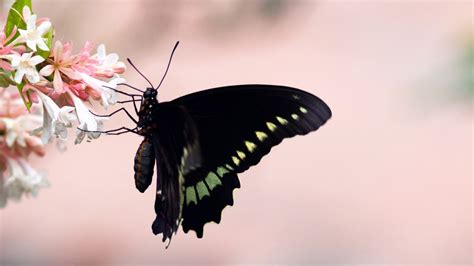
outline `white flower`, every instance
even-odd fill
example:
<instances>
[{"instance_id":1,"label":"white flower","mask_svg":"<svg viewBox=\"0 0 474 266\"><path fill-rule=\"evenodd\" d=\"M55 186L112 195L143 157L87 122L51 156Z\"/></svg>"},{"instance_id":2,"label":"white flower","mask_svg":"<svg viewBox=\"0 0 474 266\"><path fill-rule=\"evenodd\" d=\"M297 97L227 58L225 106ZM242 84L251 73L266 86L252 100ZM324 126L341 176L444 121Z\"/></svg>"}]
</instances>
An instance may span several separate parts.
<instances>
[{"instance_id":1,"label":"white flower","mask_svg":"<svg viewBox=\"0 0 474 266\"><path fill-rule=\"evenodd\" d=\"M70 95L73 100L76 109L76 113L79 123L78 129L76 132L76 137L75 144L81 143L87 134L88 139L97 139L101 134L94 131L99 131L102 124L101 120L96 120L96 118L89 110L79 98L74 95L75 94L70 93Z\"/></svg>"},{"instance_id":2,"label":"white flower","mask_svg":"<svg viewBox=\"0 0 474 266\"><path fill-rule=\"evenodd\" d=\"M88 136L88 140L95 139L99 137L100 137L100 133L94 132L89 132L81 127L78 127L82 129L77 129L76 134L75 144L81 144L86 135ZM103 129L103 120L106 120L106 118L96 118L97 126L97 131L99 131Z\"/></svg>"},{"instance_id":3,"label":"white flower","mask_svg":"<svg viewBox=\"0 0 474 266\"><path fill-rule=\"evenodd\" d=\"M49 182L46 180L45 176L39 173L34 169L31 166L25 159L21 158L10 158L8 157L6 158L9 175L5 176L4 177L3 187L0 191L0 193L7 195L0 196L2 198L12 199L16 201L20 200L23 194L37 196L39 189L49 186Z\"/></svg>"},{"instance_id":4,"label":"white flower","mask_svg":"<svg viewBox=\"0 0 474 266\"><path fill-rule=\"evenodd\" d=\"M11 63L12 66L16 71L14 79L16 83L20 84L22 82L23 76L27 76L26 77L30 83L36 83L40 81L40 76L35 66L40 63L44 61L44 58L38 55L32 57L32 53L24 53L20 56L15 54L10 55Z\"/></svg>"},{"instance_id":5,"label":"white flower","mask_svg":"<svg viewBox=\"0 0 474 266\"><path fill-rule=\"evenodd\" d=\"M69 106L65 106L60 108L53 100L45 95L39 91L36 91L42 103L43 109L43 126L35 130L35 134L36 133L42 132L42 141L44 144L48 143L52 135L65 139L67 138L67 128L72 127L72 124L76 119L73 112L76 108Z\"/></svg>"},{"instance_id":6,"label":"white flower","mask_svg":"<svg viewBox=\"0 0 474 266\"><path fill-rule=\"evenodd\" d=\"M80 73L81 76L84 82L88 84L89 86L98 91L101 93L101 103L104 108L107 109L109 105L114 105L117 101L117 96L115 91L108 88L112 88L115 89L119 83L124 83L125 79L121 78L117 78L113 79L108 82L103 81L92 77L86 74L82 73Z\"/></svg>"},{"instance_id":7,"label":"white flower","mask_svg":"<svg viewBox=\"0 0 474 266\"><path fill-rule=\"evenodd\" d=\"M27 26L27 30L19 29L20 37L16 42L25 42L28 47L34 51L37 51L37 45L41 49L45 51L50 51L43 37L51 28L51 24L48 20L43 22L37 27L36 23L37 15L32 15L28 7L28 13L24 8L23 13L30 15L25 17Z\"/></svg>"},{"instance_id":8,"label":"white flower","mask_svg":"<svg viewBox=\"0 0 474 266\"><path fill-rule=\"evenodd\" d=\"M12 147L16 143L21 147L26 147L26 141L25 137L29 136L29 132L30 132L40 124L41 122L39 117L35 115L22 115L16 118L6 118L4 117L0 119L4 124L6 129L5 132L5 137L6 143L8 147Z\"/></svg>"},{"instance_id":9,"label":"white flower","mask_svg":"<svg viewBox=\"0 0 474 266\"><path fill-rule=\"evenodd\" d=\"M96 75L103 77L112 78L115 73L123 73L126 67L124 63L119 61L119 57L116 53L106 54L105 46L102 44L97 47L97 53L94 55L92 57L98 60L99 64L96 67Z\"/></svg>"},{"instance_id":10,"label":"white flower","mask_svg":"<svg viewBox=\"0 0 474 266\"><path fill-rule=\"evenodd\" d=\"M106 54L105 46L104 44L100 44L97 48L97 51L96 55L93 56L96 57L101 65L110 66L112 66L119 61L119 57L116 53Z\"/></svg>"}]
</instances>

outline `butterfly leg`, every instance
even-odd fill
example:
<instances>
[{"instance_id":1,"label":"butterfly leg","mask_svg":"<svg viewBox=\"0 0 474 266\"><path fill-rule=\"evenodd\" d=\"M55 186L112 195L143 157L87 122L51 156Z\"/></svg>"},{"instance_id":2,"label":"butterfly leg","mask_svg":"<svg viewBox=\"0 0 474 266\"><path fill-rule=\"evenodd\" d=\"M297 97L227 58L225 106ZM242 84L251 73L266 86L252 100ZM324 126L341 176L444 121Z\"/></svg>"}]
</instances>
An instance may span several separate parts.
<instances>
[{"instance_id":1,"label":"butterfly leg","mask_svg":"<svg viewBox=\"0 0 474 266\"><path fill-rule=\"evenodd\" d=\"M123 127L119 128L110 130L102 131L92 131L86 130L79 128L78 129L85 132L90 133L97 133L109 135L119 135L130 132L139 135L139 134L136 127L132 129L126 127Z\"/></svg>"},{"instance_id":2,"label":"butterfly leg","mask_svg":"<svg viewBox=\"0 0 474 266\"><path fill-rule=\"evenodd\" d=\"M145 92L135 87L125 83L119 83L116 85L121 85L126 86L130 88L140 92L143 93Z\"/></svg>"},{"instance_id":3,"label":"butterfly leg","mask_svg":"<svg viewBox=\"0 0 474 266\"><path fill-rule=\"evenodd\" d=\"M106 86L102 86L106 88L107 88L116 92L130 97L134 97L134 96L138 97L142 97L142 95L138 94L132 94L121 91L111 87ZM120 85L122 84L117 84Z\"/></svg>"},{"instance_id":4,"label":"butterfly leg","mask_svg":"<svg viewBox=\"0 0 474 266\"><path fill-rule=\"evenodd\" d=\"M103 134L110 135L119 135L131 132L139 135L136 131L132 131L126 130L125 131L110 133L105 133Z\"/></svg>"},{"instance_id":5,"label":"butterfly leg","mask_svg":"<svg viewBox=\"0 0 474 266\"><path fill-rule=\"evenodd\" d=\"M118 109L115 111L107 115L100 115L96 114L91 111L89 112L92 113L94 116L99 117L110 117L117 113L121 111L124 111L130 119L136 123L137 125L138 121L123 107L119 109Z\"/></svg>"},{"instance_id":6,"label":"butterfly leg","mask_svg":"<svg viewBox=\"0 0 474 266\"><path fill-rule=\"evenodd\" d=\"M134 108L137 115L139 115L139 113L136 103L138 101L142 102L141 101L141 99L137 100L135 100L134 96L132 96L132 100L118 101L116 102L122 104L126 103L133 102Z\"/></svg>"},{"instance_id":7,"label":"butterfly leg","mask_svg":"<svg viewBox=\"0 0 474 266\"><path fill-rule=\"evenodd\" d=\"M136 127L132 129L125 127L121 127L119 128L110 130L102 131L93 131L93 132L105 134L112 135L118 135L123 134L128 132L132 132L133 133L138 134L137 127ZM118 131L120 132L117 132Z\"/></svg>"},{"instance_id":8,"label":"butterfly leg","mask_svg":"<svg viewBox=\"0 0 474 266\"><path fill-rule=\"evenodd\" d=\"M133 102L134 108L137 115L138 115L138 109L136 105L136 101L140 101L142 100L143 96L138 94L130 94L116 89L111 87L105 86L104 87L112 90L118 93L128 96L132 98L132 100L124 101L118 101L118 103L123 103L131 101ZM134 96L135 97L139 97L139 99L137 100L135 100ZM117 85L126 85L121 83Z\"/></svg>"}]
</instances>

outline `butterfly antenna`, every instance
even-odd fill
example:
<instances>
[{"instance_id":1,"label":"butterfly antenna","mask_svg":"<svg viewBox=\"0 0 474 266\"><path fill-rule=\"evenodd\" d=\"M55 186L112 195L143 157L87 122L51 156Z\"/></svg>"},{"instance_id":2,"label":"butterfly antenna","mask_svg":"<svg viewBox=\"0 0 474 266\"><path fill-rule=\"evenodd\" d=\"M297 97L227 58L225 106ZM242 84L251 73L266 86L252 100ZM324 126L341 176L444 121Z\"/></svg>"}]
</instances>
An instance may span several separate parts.
<instances>
[{"instance_id":1,"label":"butterfly antenna","mask_svg":"<svg viewBox=\"0 0 474 266\"><path fill-rule=\"evenodd\" d=\"M165 72L159 84L156 88L157 91L158 89L161 85L165 78L167 74L173 57L174 53L177 48L179 44L179 41L177 41L172 51L167 67Z\"/></svg>"},{"instance_id":2,"label":"butterfly antenna","mask_svg":"<svg viewBox=\"0 0 474 266\"><path fill-rule=\"evenodd\" d=\"M145 75L141 73L138 69L132 62L128 57L127 60L132 67L151 85L151 87L154 88L153 84L150 81Z\"/></svg>"}]
</instances>

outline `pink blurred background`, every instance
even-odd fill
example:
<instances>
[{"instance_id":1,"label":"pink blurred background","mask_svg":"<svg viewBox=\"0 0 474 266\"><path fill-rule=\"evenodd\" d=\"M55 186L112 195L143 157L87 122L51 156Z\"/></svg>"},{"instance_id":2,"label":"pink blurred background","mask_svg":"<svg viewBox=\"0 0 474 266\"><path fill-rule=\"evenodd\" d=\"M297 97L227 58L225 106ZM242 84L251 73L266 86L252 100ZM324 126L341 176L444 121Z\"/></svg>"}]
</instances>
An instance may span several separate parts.
<instances>
[{"instance_id":1,"label":"pink blurred background","mask_svg":"<svg viewBox=\"0 0 474 266\"><path fill-rule=\"evenodd\" d=\"M472 65L466 69L460 66L472 35L472 1L382 1L297 1L275 0L233 1L71 1L34 0L34 9L39 16L51 18L56 28L56 40L74 40L77 50L87 40L106 44L107 52L116 52L123 58L130 57L139 68L156 83L160 80L175 41L182 41L159 96L162 102L188 93L222 85L249 83L283 84L308 90L326 101L333 109L333 118L316 133L284 141L257 166L240 175L242 188L234 193L235 205L224 210L222 224L207 224L203 239L179 231L168 250L152 232L154 194L151 190L143 194L136 191L133 180L133 157L141 139L135 135L105 136L96 141L75 146L70 142L67 153L60 153L51 147L46 158L34 159L36 167L47 170L52 187L41 191L38 198L10 204L0 212L0 264L231 264L266 263L294 264L315 263L471 264L472 260L472 124L472 87L474 83L462 83L466 73L472 79ZM146 82L130 68L124 76L130 84L145 88ZM130 123L126 116L116 116L106 127L113 128Z\"/></svg>"}]
</instances>

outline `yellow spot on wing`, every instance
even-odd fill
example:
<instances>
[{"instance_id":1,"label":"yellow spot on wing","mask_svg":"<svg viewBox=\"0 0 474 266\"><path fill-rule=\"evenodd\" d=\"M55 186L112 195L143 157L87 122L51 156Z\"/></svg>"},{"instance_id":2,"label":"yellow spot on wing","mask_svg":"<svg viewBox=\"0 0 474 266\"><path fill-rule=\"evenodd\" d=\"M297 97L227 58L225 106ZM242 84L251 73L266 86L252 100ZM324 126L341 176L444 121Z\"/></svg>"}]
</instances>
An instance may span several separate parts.
<instances>
[{"instance_id":1,"label":"yellow spot on wing","mask_svg":"<svg viewBox=\"0 0 474 266\"><path fill-rule=\"evenodd\" d=\"M276 125L270 122L267 122L266 124L268 128L271 132L275 131L277 127Z\"/></svg>"},{"instance_id":2,"label":"yellow spot on wing","mask_svg":"<svg viewBox=\"0 0 474 266\"><path fill-rule=\"evenodd\" d=\"M255 144L249 141L245 141L245 144L247 148L249 151L249 152L253 152L255 150L256 146Z\"/></svg>"},{"instance_id":3,"label":"yellow spot on wing","mask_svg":"<svg viewBox=\"0 0 474 266\"><path fill-rule=\"evenodd\" d=\"M298 120L299 118L300 117L296 114L292 114L291 116L294 120Z\"/></svg>"},{"instance_id":4,"label":"yellow spot on wing","mask_svg":"<svg viewBox=\"0 0 474 266\"><path fill-rule=\"evenodd\" d=\"M199 181L196 185L196 189L198 194L199 200L200 200L206 196L210 196L209 192L206 186L203 181Z\"/></svg>"},{"instance_id":5,"label":"yellow spot on wing","mask_svg":"<svg viewBox=\"0 0 474 266\"><path fill-rule=\"evenodd\" d=\"M278 121L280 124L284 125L288 124L288 121L285 119L281 117L278 116L276 117Z\"/></svg>"},{"instance_id":6,"label":"yellow spot on wing","mask_svg":"<svg viewBox=\"0 0 474 266\"><path fill-rule=\"evenodd\" d=\"M237 157L233 156L232 155L232 159L235 165L238 166L239 166L240 162L240 161Z\"/></svg>"},{"instance_id":7,"label":"yellow spot on wing","mask_svg":"<svg viewBox=\"0 0 474 266\"><path fill-rule=\"evenodd\" d=\"M260 141L264 141L268 136L266 133L259 131L257 131L255 132L257 137Z\"/></svg>"},{"instance_id":8,"label":"yellow spot on wing","mask_svg":"<svg viewBox=\"0 0 474 266\"><path fill-rule=\"evenodd\" d=\"M240 159L244 160L246 156L246 154L244 152L237 150L237 154L240 158Z\"/></svg>"},{"instance_id":9,"label":"yellow spot on wing","mask_svg":"<svg viewBox=\"0 0 474 266\"><path fill-rule=\"evenodd\" d=\"M218 176L213 172L210 172L205 179L206 182L210 190L213 190L216 186L221 185L222 185L222 183Z\"/></svg>"},{"instance_id":10,"label":"yellow spot on wing","mask_svg":"<svg viewBox=\"0 0 474 266\"><path fill-rule=\"evenodd\" d=\"M186 204L188 205L192 202L194 202L196 205L197 203L196 193L195 190L193 186L191 186L186 188Z\"/></svg>"},{"instance_id":11,"label":"yellow spot on wing","mask_svg":"<svg viewBox=\"0 0 474 266\"><path fill-rule=\"evenodd\" d=\"M305 107L300 107L299 110L303 113L307 113L308 112L307 109L303 108Z\"/></svg>"}]
</instances>

